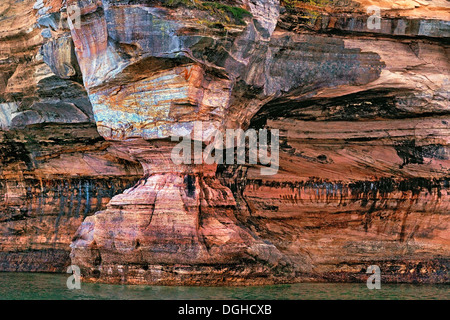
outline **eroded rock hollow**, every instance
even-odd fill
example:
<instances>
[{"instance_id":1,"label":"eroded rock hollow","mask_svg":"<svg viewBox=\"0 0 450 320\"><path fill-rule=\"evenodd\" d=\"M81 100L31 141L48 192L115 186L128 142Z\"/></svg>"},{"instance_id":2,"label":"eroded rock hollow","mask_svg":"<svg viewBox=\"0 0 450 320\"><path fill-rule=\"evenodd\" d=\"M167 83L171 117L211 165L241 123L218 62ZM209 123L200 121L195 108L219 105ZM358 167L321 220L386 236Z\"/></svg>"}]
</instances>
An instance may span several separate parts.
<instances>
[{"instance_id":1,"label":"eroded rock hollow","mask_svg":"<svg viewBox=\"0 0 450 320\"><path fill-rule=\"evenodd\" d=\"M0 6L0 150L0 271L63 271L70 263L81 267L83 280L116 283L178 285L235 285L281 283L301 281L361 281L367 278L365 271L369 265L380 265L384 282L449 282L450 233L449 202L450 135L449 62L450 7L447 1L286 1L270 0L196 1L106 0L8 0ZM175 165L171 154L177 143L172 137L190 137L207 147L213 132L225 133L227 129L279 130L279 168L275 175L263 175L261 164L211 164L204 161ZM380 7L379 27L373 28L370 4ZM193 130L201 122L201 133Z\"/></svg>"}]
</instances>

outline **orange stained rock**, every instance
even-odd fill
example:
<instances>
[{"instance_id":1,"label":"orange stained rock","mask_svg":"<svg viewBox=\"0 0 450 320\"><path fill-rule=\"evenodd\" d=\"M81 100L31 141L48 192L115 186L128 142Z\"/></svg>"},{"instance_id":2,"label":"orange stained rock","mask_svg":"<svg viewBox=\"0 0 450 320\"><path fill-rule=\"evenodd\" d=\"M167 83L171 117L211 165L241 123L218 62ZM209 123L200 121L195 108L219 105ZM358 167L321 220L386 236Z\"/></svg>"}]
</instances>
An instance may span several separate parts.
<instances>
[{"instance_id":1,"label":"orange stained rock","mask_svg":"<svg viewBox=\"0 0 450 320\"><path fill-rule=\"evenodd\" d=\"M354 0L362 5L363 9L373 5L380 7L384 12L402 16L407 16L411 18L422 18L433 19L450 20L450 3L445 0L433 0L429 1L423 0L402 0L398 1L384 0Z\"/></svg>"}]
</instances>

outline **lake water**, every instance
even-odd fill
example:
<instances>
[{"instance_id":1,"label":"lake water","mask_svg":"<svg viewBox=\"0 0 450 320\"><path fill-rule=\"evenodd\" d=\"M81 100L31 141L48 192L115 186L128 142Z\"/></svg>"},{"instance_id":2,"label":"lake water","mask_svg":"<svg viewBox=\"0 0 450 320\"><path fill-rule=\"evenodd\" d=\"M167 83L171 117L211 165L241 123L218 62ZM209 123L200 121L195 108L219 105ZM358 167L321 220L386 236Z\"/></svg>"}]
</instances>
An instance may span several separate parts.
<instances>
[{"instance_id":1,"label":"lake water","mask_svg":"<svg viewBox=\"0 0 450 320\"><path fill-rule=\"evenodd\" d=\"M0 299L55 299L62 300L85 299L89 300L102 299L106 300L113 299L157 300L162 299L172 300L183 299L218 300L226 299L253 300L268 299L346 299L441 299L450 300L450 285L444 285L382 284L381 290L369 290L364 283L352 284L306 283L287 285L278 285L258 287L172 287L117 285L82 283L80 290L69 290L65 284L69 275L61 274L15 273L0 273Z\"/></svg>"}]
</instances>

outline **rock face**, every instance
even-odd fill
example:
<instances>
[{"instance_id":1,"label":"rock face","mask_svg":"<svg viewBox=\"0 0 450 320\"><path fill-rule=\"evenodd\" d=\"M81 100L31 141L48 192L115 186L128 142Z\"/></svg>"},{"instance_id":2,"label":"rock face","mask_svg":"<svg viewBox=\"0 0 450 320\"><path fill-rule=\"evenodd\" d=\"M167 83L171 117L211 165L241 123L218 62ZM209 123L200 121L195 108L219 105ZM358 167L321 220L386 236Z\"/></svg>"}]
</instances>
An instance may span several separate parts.
<instances>
[{"instance_id":1,"label":"rock face","mask_svg":"<svg viewBox=\"0 0 450 320\"><path fill-rule=\"evenodd\" d=\"M103 209L113 196L134 185L142 175L142 170L138 163L123 159L110 149L111 143L105 141L97 132L91 104L82 82L81 74L67 22L59 28L60 7L53 1L53 9L44 9L44 2L28 1L3 1L0 5L0 271L20 271L65 272L70 262L70 242L85 217ZM32 7L39 7L39 12Z\"/></svg>"},{"instance_id":2,"label":"rock face","mask_svg":"<svg viewBox=\"0 0 450 320\"><path fill-rule=\"evenodd\" d=\"M69 246L76 231L84 219L105 207L113 196L134 185L141 173L140 167L135 163L121 159L107 151L110 144L104 141L96 132L95 125L89 123L84 125L54 124L29 126L24 130L13 130L1 132L0 159L2 166L0 173L0 209L2 213L0 220L0 271L23 271L64 272L70 262L69 254L70 250Z\"/></svg>"},{"instance_id":3,"label":"rock face","mask_svg":"<svg viewBox=\"0 0 450 320\"><path fill-rule=\"evenodd\" d=\"M367 278L365 271L369 265L380 265L384 281L445 283L449 281L450 234L449 201L450 136L449 117L449 4L445 1L315 1L241 0L224 2L112 0L23 1L20 6L27 18L19 17L12 0L1 6L5 16L0 22L1 55L0 104L2 182L1 223L0 270L30 270L59 271L68 264L68 245L71 240L71 263L80 266L84 280L117 283L180 285L233 285L279 283L301 281L361 281ZM173 136L189 136L208 147L212 133L241 128L280 130L280 157L277 175L261 175L261 165L209 164L203 161L178 165L172 161ZM380 27L374 28L369 5L380 6ZM194 132L195 123L202 121L202 132ZM50 259L52 266L42 267Z\"/></svg>"}]
</instances>

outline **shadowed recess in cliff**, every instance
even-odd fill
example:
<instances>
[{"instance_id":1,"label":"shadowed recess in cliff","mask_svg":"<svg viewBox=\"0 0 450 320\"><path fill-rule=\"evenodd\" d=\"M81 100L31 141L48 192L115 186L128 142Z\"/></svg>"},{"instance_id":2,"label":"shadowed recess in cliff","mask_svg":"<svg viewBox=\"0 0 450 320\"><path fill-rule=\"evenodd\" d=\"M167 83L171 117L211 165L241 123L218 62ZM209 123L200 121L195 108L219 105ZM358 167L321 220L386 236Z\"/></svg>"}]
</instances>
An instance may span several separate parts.
<instances>
[{"instance_id":1,"label":"shadowed recess in cliff","mask_svg":"<svg viewBox=\"0 0 450 320\"><path fill-rule=\"evenodd\" d=\"M299 100L289 99L289 97L278 98L264 105L252 119L250 127L257 128L265 126L268 119L287 118L298 120L313 121L357 121L375 119L396 119L425 117L435 115L448 115L450 111L443 110L439 112L428 110L425 108L414 108L415 105L420 106L420 98L415 97L412 90L384 89L385 90L373 89L337 97L323 98L311 98L305 97Z\"/></svg>"}]
</instances>

